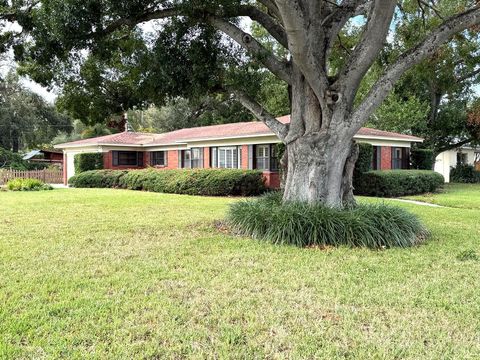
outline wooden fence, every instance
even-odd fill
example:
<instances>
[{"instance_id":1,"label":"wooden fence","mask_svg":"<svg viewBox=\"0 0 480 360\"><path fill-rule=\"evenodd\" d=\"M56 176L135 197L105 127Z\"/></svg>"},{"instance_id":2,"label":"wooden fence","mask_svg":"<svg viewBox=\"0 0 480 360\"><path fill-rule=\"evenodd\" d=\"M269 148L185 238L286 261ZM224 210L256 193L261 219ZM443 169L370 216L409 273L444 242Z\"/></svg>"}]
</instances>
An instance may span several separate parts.
<instances>
[{"instance_id":1,"label":"wooden fence","mask_svg":"<svg viewBox=\"0 0 480 360\"><path fill-rule=\"evenodd\" d=\"M4 170L0 169L0 185L6 184L10 179L21 178L29 178L38 179L46 183L55 184L63 184L63 174L62 170L58 169L31 170L27 171L15 170Z\"/></svg>"}]
</instances>

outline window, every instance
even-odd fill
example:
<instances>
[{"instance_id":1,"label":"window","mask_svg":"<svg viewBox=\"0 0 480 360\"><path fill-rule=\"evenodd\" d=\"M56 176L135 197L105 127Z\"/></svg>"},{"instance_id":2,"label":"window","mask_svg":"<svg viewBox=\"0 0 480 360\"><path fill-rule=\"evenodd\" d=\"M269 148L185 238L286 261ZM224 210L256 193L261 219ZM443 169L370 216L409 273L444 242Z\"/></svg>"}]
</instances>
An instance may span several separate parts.
<instances>
[{"instance_id":1,"label":"window","mask_svg":"<svg viewBox=\"0 0 480 360\"><path fill-rule=\"evenodd\" d=\"M191 167L194 168L203 168L203 148L195 148L191 149Z\"/></svg>"},{"instance_id":2,"label":"window","mask_svg":"<svg viewBox=\"0 0 480 360\"><path fill-rule=\"evenodd\" d=\"M113 166L143 166L143 152L125 151L113 151L112 157L113 156L112 163L113 161Z\"/></svg>"},{"instance_id":3,"label":"window","mask_svg":"<svg viewBox=\"0 0 480 360\"><path fill-rule=\"evenodd\" d=\"M458 152L457 155L457 164L467 164L468 162L468 155L469 154L465 153Z\"/></svg>"},{"instance_id":4,"label":"window","mask_svg":"<svg viewBox=\"0 0 480 360\"><path fill-rule=\"evenodd\" d=\"M166 166L167 164L167 160L166 151L158 151L156 152L151 152L150 155L150 165L153 166Z\"/></svg>"},{"instance_id":5,"label":"window","mask_svg":"<svg viewBox=\"0 0 480 360\"><path fill-rule=\"evenodd\" d=\"M182 168L202 168L203 166L203 148L193 148L191 149L182 151Z\"/></svg>"},{"instance_id":6,"label":"window","mask_svg":"<svg viewBox=\"0 0 480 360\"><path fill-rule=\"evenodd\" d=\"M255 145L255 168L261 170L274 171L278 171L279 168L278 149L276 144L269 144L265 145Z\"/></svg>"},{"instance_id":7,"label":"window","mask_svg":"<svg viewBox=\"0 0 480 360\"><path fill-rule=\"evenodd\" d=\"M270 167L270 170L273 171L278 171L279 169L278 147L277 145L278 144L272 144L271 147Z\"/></svg>"},{"instance_id":8,"label":"window","mask_svg":"<svg viewBox=\"0 0 480 360\"><path fill-rule=\"evenodd\" d=\"M183 154L182 159L182 168L191 168L191 151L189 150L185 150L181 153Z\"/></svg>"},{"instance_id":9,"label":"window","mask_svg":"<svg viewBox=\"0 0 480 360\"><path fill-rule=\"evenodd\" d=\"M239 168L239 155L238 148L236 147L222 147L218 148L218 167L221 168Z\"/></svg>"},{"instance_id":10,"label":"window","mask_svg":"<svg viewBox=\"0 0 480 360\"><path fill-rule=\"evenodd\" d=\"M403 152L401 148L392 148L392 169L402 169L403 159Z\"/></svg>"},{"instance_id":11,"label":"window","mask_svg":"<svg viewBox=\"0 0 480 360\"><path fill-rule=\"evenodd\" d=\"M256 169L263 170L270 170L270 145L257 145L256 148Z\"/></svg>"}]
</instances>

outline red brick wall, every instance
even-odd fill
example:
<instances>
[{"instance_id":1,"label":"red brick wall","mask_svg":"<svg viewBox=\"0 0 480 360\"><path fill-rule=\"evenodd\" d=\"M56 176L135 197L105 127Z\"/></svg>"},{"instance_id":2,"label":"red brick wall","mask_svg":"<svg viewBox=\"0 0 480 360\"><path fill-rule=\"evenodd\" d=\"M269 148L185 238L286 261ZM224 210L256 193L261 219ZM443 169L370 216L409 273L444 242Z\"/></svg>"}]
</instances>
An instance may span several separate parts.
<instances>
[{"instance_id":1,"label":"red brick wall","mask_svg":"<svg viewBox=\"0 0 480 360\"><path fill-rule=\"evenodd\" d=\"M176 150L171 150L167 151L167 166L163 168L165 169L177 169L178 167L178 151Z\"/></svg>"},{"instance_id":2,"label":"red brick wall","mask_svg":"<svg viewBox=\"0 0 480 360\"><path fill-rule=\"evenodd\" d=\"M241 150L241 168L244 169L248 169L248 165L249 161L248 156L248 145L242 145Z\"/></svg>"},{"instance_id":3,"label":"red brick wall","mask_svg":"<svg viewBox=\"0 0 480 360\"><path fill-rule=\"evenodd\" d=\"M271 189L279 189L280 187L280 174L277 172L264 171L263 174L265 181L266 186Z\"/></svg>"},{"instance_id":4,"label":"red brick wall","mask_svg":"<svg viewBox=\"0 0 480 360\"><path fill-rule=\"evenodd\" d=\"M392 148L388 146L382 146L381 149L381 170L391 170L392 168Z\"/></svg>"},{"instance_id":5,"label":"red brick wall","mask_svg":"<svg viewBox=\"0 0 480 360\"><path fill-rule=\"evenodd\" d=\"M150 156L151 152L146 151L146 153L145 151L143 157L144 163L144 167L146 167L150 166Z\"/></svg>"},{"instance_id":6,"label":"red brick wall","mask_svg":"<svg viewBox=\"0 0 480 360\"><path fill-rule=\"evenodd\" d=\"M103 157L104 169L111 169L113 168L112 155L112 151L108 151L110 152L103 153Z\"/></svg>"},{"instance_id":7,"label":"red brick wall","mask_svg":"<svg viewBox=\"0 0 480 360\"><path fill-rule=\"evenodd\" d=\"M210 168L210 149L209 147L205 147L204 150L204 168Z\"/></svg>"}]
</instances>

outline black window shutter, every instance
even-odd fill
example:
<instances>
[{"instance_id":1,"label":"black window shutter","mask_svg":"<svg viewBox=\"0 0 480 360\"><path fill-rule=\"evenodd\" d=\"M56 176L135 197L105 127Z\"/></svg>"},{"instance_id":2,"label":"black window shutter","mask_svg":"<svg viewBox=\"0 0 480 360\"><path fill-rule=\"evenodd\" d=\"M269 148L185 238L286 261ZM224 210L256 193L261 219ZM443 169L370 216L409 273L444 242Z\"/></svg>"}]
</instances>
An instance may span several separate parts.
<instances>
[{"instance_id":1,"label":"black window shutter","mask_svg":"<svg viewBox=\"0 0 480 360\"><path fill-rule=\"evenodd\" d=\"M137 166L143 166L144 153L142 152L137 152Z\"/></svg>"},{"instance_id":2,"label":"black window shutter","mask_svg":"<svg viewBox=\"0 0 480 360\"><path fill-rule=\"evenodd\" d=\"M118 151L113 151L112 154L112 162L113 166L118 166Z\"/></svg>"},{"instance_id":3,"label":"black window shutter","mask_svg":"<svg viewBox=\"0 0 480 360\"><path fill-rule=\"evenodd\" d=\"M248 148L248 169L250 169L250 170L254 168L254 145L249 145Z\"/></svg>"},{"instance_id":4,"label":"black window shutter","mask_svg":"<svg viewBox=\"0 0 480 360\"><path fill-rule=\"evenodd\" d=\"M391 147L391 169L396 169L396 164L395 151L395 147Z\"/></svg>"}]
</instances>

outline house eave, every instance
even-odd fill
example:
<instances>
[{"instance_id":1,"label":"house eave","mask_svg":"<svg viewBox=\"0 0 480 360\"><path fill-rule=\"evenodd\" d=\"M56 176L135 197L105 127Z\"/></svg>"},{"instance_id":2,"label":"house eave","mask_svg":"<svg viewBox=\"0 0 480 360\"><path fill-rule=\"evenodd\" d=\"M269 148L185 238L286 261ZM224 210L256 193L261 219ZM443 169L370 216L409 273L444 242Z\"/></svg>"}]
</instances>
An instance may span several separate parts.
<instances>
[{"instance_id":1,"label":"house eave","mask_svg":"<svg viewBox=\"0 0 480 360\"><path fill-rule=\"evenodd\" d=\"M272 133L264 133L260 134L254 134L235 136L211 137L178 140L178 141L164 143L132 144L104 143L78 144L61 144L53 146L56 149L75 149L89 147L124 147L144 149L150 148L181 145L188 146L189 143L195 144L207 142L238 139L239 143L243 139L264 138L273 137L276 135ZM359 135L355 135L353 139L360 140L391 141L396 142L413 143L421 143L425 140L418 138L410 139L394 137Z\"/></svg>"}]
</instances>

